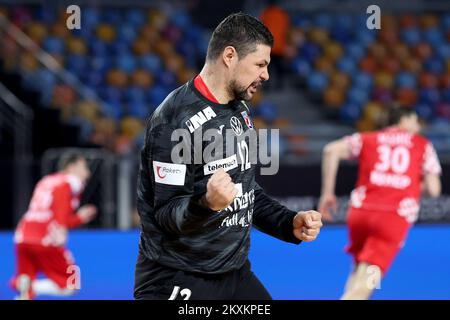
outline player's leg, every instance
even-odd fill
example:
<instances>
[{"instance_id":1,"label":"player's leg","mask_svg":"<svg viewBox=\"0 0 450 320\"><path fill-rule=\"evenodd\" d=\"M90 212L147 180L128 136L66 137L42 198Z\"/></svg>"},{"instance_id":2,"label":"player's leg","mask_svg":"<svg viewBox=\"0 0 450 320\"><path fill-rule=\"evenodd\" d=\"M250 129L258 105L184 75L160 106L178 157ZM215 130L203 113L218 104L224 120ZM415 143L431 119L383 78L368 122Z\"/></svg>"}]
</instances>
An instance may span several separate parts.
<instances>
[{"instance_id":1,"label":"player's leg","mask_svg":"<svg viewBox=\"0 0 450 320\"><path fill-rule=\"evenodd\" d=\"M15 275L11 281L11 286L20 293L15 299L22 300L28 300L34 298L34 293L31 285L32 281L36 278L37 272L37 268L35 260L33 254L32 247L26 244L17 244L15 248L17 261L16 266L16 271Z\"/></svg>"},{"instance_id":2,"label":"player's leg","mask_svg":"<svg viewBox=\"0 0 450 320\"><path fill-rule=\"evenodd\" d=\"M394 260L405 240L410 226L404 219L395 213L387 212L373 212L370 217L370 231L362 249L358 253L355 258L359 263L355 275L355 280L351 288L343 295L342 299L367 299L372 295L374 288L380 288L382 278Z\"/></svg>"},{"instance_id":3,"label":"player's leg","mask_svg":"<svg viewBox=\"0 0 450 320\"><path fill-rule=\"evenodd\" d=\"M353 262L354 260L351 271L348 277L344 288L344 292L341 298L347 295L347 293L352 291L357 277L358 262L358 258L362 251L367 240L369 227L369 222L367 218L367 212L362 211L357 209L351 208L348 213L347 219L348 231L349 244L346 248L346 252L353 256Z\"/></svg>"},{"instance_id":4,"label":"player's leg","mask_svg":"<svg viewBox=\"0 0 450 320\"><path fill-rule=\"evenodd\" d=\"M37 279L32 282L32 288L36 295L62 296L61 297L73 295L76 291L75 289L61 288L57 283L50 279Z\"/></svg>"},{"instance_id":5,"label":"player's leg","mask_svg":"<svg viewBox=\"0 0 450 320\"><path fill-rule=\"evenodd\" d=\"M213 275L192 273L167 267L150 260L140 253L136 264L135 275L135 279L134 298L138 300L215 300L230 299L232 295L232 291L230 282L232 275L226 274L220 275Z\"/></svg>"},{"instance_id":6,"label":"player's leg","mask_svg":"<svg viewBox=\"0 0 450 320\"><path fill-rule=\"evenodd\" d=\"M265 287L251 270L249 261L247 261L243 267L235 275L233 281L236 285L236 289L234 291L233 300L272 300L271 296Z\"/></svg>"},{"instance_id":7,"label":"player's leg","mask_svg":"<svg viewBox=\"0 0 450 320\"><path fill-rule=\"evenodd\" d=\"M139 252L135 268L134 298L137 300L167 300L171 297L174 287L171 281L177 275L177 270L166 268L150 260L143 255L142 252Z\"/></svg>"},{"instance_id":8,"label":"player's leg","mask_svg":"<svg viewBox=\"0 0 450 320\"><path fill-rule=\"evenodd\" d=\"M15 297L15 300L31 300L34 295L32 291L31 285L32 281L29 275L25 274L19 274L15 279L15 287L19 294L19 295Z\"/></svg>"},{"instance_id":9,"label":"player's leg","mask_svg":"<svg viewBox=\"0 0 450 320\"><path fill-rule=\"evenodd\" d=\"M355 277L356 271L356 263L352 265L352 268L350 273L348 277L344 288L344 292L347 292L353 285Z\"/></svg>"},{"instance_id":10,"label":"player's leg","mask_svg":"<svg viewBox=\"0 0 450 320\"><path fill-rule=\"evenodd\" d=\"M369 299L372 294L374 289L379 287L381 282L382 274L383 274L380 267L367 263L364 262L357 264L356 268L352 277L353 277L351 284L346 289L346 290L341 298L343 300L365 300Z\"/></svg>"},{"instance_id":11,"label":"player's leg","mask_svg":"<svg viewBox=\"0 0 450 320\"><path fill-rule=\"evenodd\" d=\"M33 281L32 288L36 295L67 296L75 294L80 288L80 276L78 268L75 264L72 255L68 249L49 247L41 249L39 259L40 268L46 276L47 278Z\"/></svg>"}]
</instances>

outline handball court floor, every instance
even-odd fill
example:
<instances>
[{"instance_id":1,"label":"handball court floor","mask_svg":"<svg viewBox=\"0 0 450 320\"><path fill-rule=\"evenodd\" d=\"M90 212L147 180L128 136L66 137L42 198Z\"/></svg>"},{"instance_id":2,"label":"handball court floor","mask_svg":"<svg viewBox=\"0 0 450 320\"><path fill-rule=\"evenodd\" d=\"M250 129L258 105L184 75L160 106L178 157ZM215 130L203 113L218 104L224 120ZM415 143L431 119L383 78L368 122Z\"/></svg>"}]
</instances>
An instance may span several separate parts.
<instances>
[{"instance_id":1,"label":"handball court floor","mask_svg":"<svg viewBox=\"0 0 450 320\"><path fill-rule=\"evenodd\" d=\"M285 243L257 231L253 231L250 258L253 270L265 285L274 299L339 299L350 268L351 259L343 250L348 238L345 226L325 226L316 242L304 243L298 246ZM138 248L139 230L134 230L125 232L108 230L75 230L70 232L68 246L71 250L81 271L81 291L68 299L133 299L134 266ZM450 225L416 225L411 231L405 246L394 262L380 288L374 294L373 299L450 299ZM8 281L14 270L14 250L11 232L0 232L0 299L12 299L15 294L8 286ZM39 299L53 299L43 296Z\"/></svg>"}]
</instances>

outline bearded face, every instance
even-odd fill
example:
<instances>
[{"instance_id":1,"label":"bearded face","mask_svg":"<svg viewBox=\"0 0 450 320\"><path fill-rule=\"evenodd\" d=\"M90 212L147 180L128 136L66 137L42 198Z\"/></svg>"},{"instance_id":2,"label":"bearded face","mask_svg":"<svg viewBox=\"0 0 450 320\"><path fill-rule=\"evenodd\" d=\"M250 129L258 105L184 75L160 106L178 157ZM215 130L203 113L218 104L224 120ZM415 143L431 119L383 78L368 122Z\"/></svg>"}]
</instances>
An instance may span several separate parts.
<instances>
[{"instance_id":1,"label":"bearded face","mask_svg":"<svg viewBox=\"0 0 450 320\"><path fill-rule=\"evenodd\" d=\"M249 86L246 86L242 84L239 84L236 79L234 79L230 81L230 82L228 90L231 96L235 97L236 100L242 100L247 101L251 100L253 96L256 92L258 88L262 85L262 81L256 81L252 82Z\"/></svg>"},{"instance_id":2,"label":"bearded face","mask_svg":"<svg viewBox=\"0 0 450 320\"><path fill-rule=\"evenodd\" d=\"M247 101L251 99L263 82L269 80L268 65L270 61L270 46L260 44L256 46L256 50L248 54L241 59L239 59L233 70L233 76L230 80L227 89L229 94L236 100L242 100Z\"/></svg>"}]
</instances>

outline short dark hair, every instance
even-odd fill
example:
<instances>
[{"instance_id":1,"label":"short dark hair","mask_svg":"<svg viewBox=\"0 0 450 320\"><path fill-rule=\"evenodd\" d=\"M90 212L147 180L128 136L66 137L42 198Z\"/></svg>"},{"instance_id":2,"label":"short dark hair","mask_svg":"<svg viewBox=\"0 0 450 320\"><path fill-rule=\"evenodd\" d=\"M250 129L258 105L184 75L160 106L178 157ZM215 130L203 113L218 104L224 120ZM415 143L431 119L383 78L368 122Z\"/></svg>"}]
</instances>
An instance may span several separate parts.
<instances>
[{"instance_id":1,"label":"short dark hair","mask_svg":"<svg viewBox=\"0 0 450 320\"><path fill-rule=\"evenodd\" d=\"M411 108L401 107L393 107L389 110L388 123L389 126L398 124L403 117L412 115L417 114L415 110Z\"/></svg>"},{"instance_id":2,"label":"short dark hair","mask_svg":"<svg viewBox=\"0 0 450 320\"><path fill-rule=\"evenodd\" d=\"M57 170L60 171L65 170L68 166L77 162L80 160L86 160L85 156L81 153L77 151L67 151L62 155L58 161L57 166Z\"/></svg>"},{"instance_id":3,"label":"short dark hair","mask_svg":"<svg viewBox=\"0 0 450 320\"><path fill-rule=\"evenodd\" d=\"M256 45L261 44L272 47L274 42L272 34L265 25L253 16L239 12L230 15L223 20L216 28L213 33L209 42L206 59L207 60L211 61L217 58L227 46L232 46L235 48L240 60L248 54L256 50Z\"/></svg>"}]
</instances>

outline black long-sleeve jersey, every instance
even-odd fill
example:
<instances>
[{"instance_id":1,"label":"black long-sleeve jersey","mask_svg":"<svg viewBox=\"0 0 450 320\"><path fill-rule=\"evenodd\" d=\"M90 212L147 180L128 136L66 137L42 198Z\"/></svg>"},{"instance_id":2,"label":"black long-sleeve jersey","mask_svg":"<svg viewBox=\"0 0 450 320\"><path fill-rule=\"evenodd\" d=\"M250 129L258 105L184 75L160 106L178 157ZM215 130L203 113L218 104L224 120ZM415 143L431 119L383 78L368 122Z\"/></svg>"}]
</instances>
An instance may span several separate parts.
<instances>
[{"instance_id":1,"label":"black long-sleeve jersey","mask_svg":"<svg viewBox=\"0 0 450 320\"><path fill-rule=\"evenodd\" d=\"M246 104L242 101L233 101L228 104L219 104L208 100L199 92L192 80L171 93L154 112L147 122L145 144L141 151L141 159L138 183L138 210L141 220L140 250L148 259L173 268L192 272L211 273L222 273L240 268L247 260L250 243L250 231L252 224L262 231L286 242L301 243L293 234L293 218L296 213L288 209L267 196L255 180L255 164L248 161L249 143L245 138L247 130L254 130ZM238 189L238 194L228 208L215 212L198 204L199 198L205 194L208 180L214 172L221 168L225 169ZM215 159L195 158L207 148L210 141L204 141L197 145L199 132L203 133L212 128L223 137L222 150L212 152ZM173 139L172 134L175 129L183 129L186 134L184 138ZM178 154L184 156L183 161L173 159L174 150L180 150L181 145L186 148ZM234 147L235 153L230 154L227 150L226 145Z\"/></svg>"}]
</instances>

